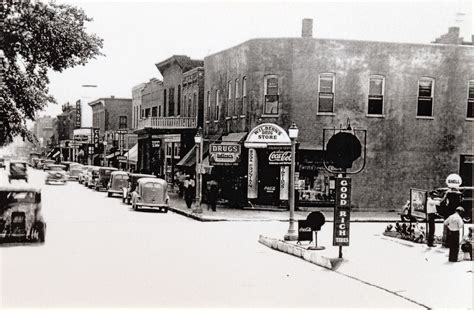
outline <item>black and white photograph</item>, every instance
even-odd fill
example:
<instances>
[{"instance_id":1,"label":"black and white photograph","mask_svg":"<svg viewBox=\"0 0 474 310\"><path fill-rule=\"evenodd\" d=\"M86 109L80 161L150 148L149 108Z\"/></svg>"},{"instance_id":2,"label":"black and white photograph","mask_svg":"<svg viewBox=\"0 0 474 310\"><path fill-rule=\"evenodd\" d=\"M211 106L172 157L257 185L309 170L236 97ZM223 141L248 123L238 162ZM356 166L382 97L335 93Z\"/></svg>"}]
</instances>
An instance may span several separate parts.
<instances>
[{"instance_id":1,"label":"black and white photograph","mask_svg":"<svg viewBox=\"0 0 474 310\"><path fill-rule=\"evenodd\" d=\"M0 309L238 308L387 309L474 309L473 285L474 55L473 1L466 0L364 0L227 1L219 0L1 0L0 11Z\"/></svg>"}]
</instances>

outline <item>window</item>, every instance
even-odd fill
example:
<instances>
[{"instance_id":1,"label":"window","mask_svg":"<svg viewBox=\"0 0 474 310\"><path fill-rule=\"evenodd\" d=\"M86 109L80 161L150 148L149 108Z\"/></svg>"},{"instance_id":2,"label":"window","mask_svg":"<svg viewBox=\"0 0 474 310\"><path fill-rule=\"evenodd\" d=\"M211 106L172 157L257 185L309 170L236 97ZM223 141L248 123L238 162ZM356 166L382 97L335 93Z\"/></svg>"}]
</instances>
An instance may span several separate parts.
<instances>
[{"instance_id":1,"label":"window","mask_svg":"<svg viewBox=\"0 0 474 310\"><path fill-rule=\"evenodd\" d=\"M247 77L243 77L242 80L242 114L245 115L247 111Z\"/></svg>"},{"instance_id":2,"label":"window","mask_svg":"<svg viewBox=\"0 0 474 310\"><path fill-rule=\"evenodd\" d=\"M127 116L119 116L119 129L126 129L127 127Z\"/></svg>"},{"instance_id":3,"label":"window","mask_svg":"<svg viewBox=\"0 0 474 310\"><path fill-rule=\"evenodd\" d=\"M237 79L235 80L234 93L234 115L240 115L242 111L241 106L238 101L239 95L239 79Z\"/></svg>"},{"instance_id":4,"label":"window","mask_svg":"<svg viewBox=\"0 0 474 310\"><path fill-rule=\"evenodd\" d=\"M226 114L227 116L231 116L233 112L232 109L233 106L231 102L232 98L232 84L230 80L227 85L227 99L226 110Z\"/></svg>"},{"instance_id":5,"label":"window","mask_svg":"<svg viewBox=\"0 0 474 310\"><path fill-rule=\"evenodd\" d=\"M278 114L279 94L279 85L278 76L274 75L269 75L264 77L264 92L265 96L264 103L264 114Z\"/></svg>"},{"instance_id":6,"label":"window","mask_svg":"<svg viewBox=\"0 0 474 310\"><path fill-rule=\"evenodd\" d=\"M367 114L372 115L383 115L384 91L384 77L379 75L373 75L369 77L369 86L368 105L368 109Z\"/></svg>"},{"instance_id":7,"label":"window","mask_svg":"<svg viewBox=\"0 0 474 310\"><path fill-rule=\"evenodd\" d=\"M148 118L150 115L150 108L146 108L148 109L145 109L145 118Z\"/></svg>"},{"instance_id":8,"label":"window","mask_svg":"<svg viewBox=\"0 0 474 310\"><path fill-rule=\"evenodd\" d=\"M467 113L467 118L474 118L474 80L470 80L468 83L468 94Z\"/></svg>"},{"instance_id":9,"label":"window","mask_svg":"<svg viewBox=\"0 0 474 310\"><path fill-rule=\"evenodd\" d=\"M162 105L158 106L158 116L161 117L162 115L161 106Z\"/></svg>"},{"instance_id":10,"label":"window","mask_svg":"<svg viewBox=\"0 0 474 310\"><path fill-rule=\"evenodd\" d=\"M434 79L430 78L424 77L419 79L418 84L418 97L417 112L417 116L422 116L429 117L433 116L433 99L434 83Z\"/></svg>"},{"instance_id":11,"label":"window","mask_svg":"<svg viewBox=\"0 0 474 310\"><path fill-rule=\"evenodd\" d=\"M192 111L193 109L193 116L197 115L196 110L197 112L197 93L194 93L193 96Z\"/></svg>"},{"instance_id":12,"label":"window","mask_svg":"<svg viewBox=\"0 0 474 310\"><path fill-rule=\"evenodd\" d=\"M208 91L207 94L207 119L210 120L211 120L211 110L210 95L210 91Z\"/></svg>"},{"instance_id":13,"label":"window","mask_svg":"<svg viewBox=\"0 0 474 310\"><path fill-rule=\"evenodd\" d=\"M220 108L220 91L218 90L216 90L216 101L215 118L213 119L218 120L219 120Z\"/></svg>"},{"instance_id":14,"label":"window","mask_svg":"<svg viewBox=\"0 0 474 310\"><path fill-rule=\"evenodd\" d=\"M324 73L319 75L319 83L318 87L319 91L318 98L318 113L334 113L334 105L335 73Z\"/></svg>"},{"instance_id":15,"label":"window","mask_svg":"<svg viewBox=\"0 0 474 310\"><path fill-rule=\"evenodd\" d=\"M169 101L168 99L169 105L169 116L175 116L174 97L174 88L170 88L169 91Z\"/></svg>"},{"instance_id":16,"label":"window","mask_svg":"<svg viewBox=\"0 0 474 310\"><path fill-rule=\"evenodd\" d=\"M185 95L184 95L183 100L184 106L182 107L186 110L183 112L186 113L187 96ZM187 115L185 114L185 116L189 117L191 115L187 114Z\"/></svg>"},{"instance_id":17,"label":"window","mask_svg":"<svg viewBox=\"0 0 474 310\"><path fill-rule=\"evenodd\" d=\"M141 109L141 118L144 118L144 109Z\"/></svg>"},{"instance_id":18,"label":"window","mask_svg":"<svg viewBox=\"0 0 474 310\"><path fill-rule=\"evenodd\" d=\"M167 97L167 91L165 88L163 91L163 100L164 106L163 110L163 114L166 118L166 113Z\"/></svg>"},{"instance_id":19,"label":"window","mask_svg":"<svg viewBox=\"0 0 474 310\"><path fill-rule=\"evenodd\" d=\"M181 85L178 85L177 96L177 115L180 115L181 110L180 105L181 107Z\"/></svg>"},{"instance_id":20,"label":"window","mask_svg":"<svg viewBox=\"0 0 474 310\"><path fill-rule=\"evenodd\" d=\"M152 115L150 116L155 117L157 116L157 107L152 107Z\"/></svg>"}]
</instances>

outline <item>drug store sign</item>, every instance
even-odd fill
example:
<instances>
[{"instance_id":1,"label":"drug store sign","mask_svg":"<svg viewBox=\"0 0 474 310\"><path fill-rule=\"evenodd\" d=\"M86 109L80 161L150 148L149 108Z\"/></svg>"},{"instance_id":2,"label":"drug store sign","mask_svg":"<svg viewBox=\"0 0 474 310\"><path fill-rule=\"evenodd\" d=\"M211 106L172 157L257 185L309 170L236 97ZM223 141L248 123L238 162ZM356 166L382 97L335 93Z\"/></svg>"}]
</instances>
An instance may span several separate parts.
<instances>
[{"instance_id":1,"label":"drug store sign","mask_svg":"<svg viewBox=\"0 0 474 310\"><path fill-rule=\"evenodd\" d=\"M210 165L236 165L240 162L241 152L241 145L228 143L228 144L223 143L219 144L210 144Z\"/></svg>"}]
</instances>

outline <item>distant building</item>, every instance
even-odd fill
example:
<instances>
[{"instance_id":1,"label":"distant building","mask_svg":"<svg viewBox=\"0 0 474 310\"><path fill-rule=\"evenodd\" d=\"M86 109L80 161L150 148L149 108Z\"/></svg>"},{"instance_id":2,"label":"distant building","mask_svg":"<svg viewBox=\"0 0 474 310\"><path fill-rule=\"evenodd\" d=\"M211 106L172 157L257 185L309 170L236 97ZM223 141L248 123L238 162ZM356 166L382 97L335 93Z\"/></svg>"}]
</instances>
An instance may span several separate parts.
<instances>
[{"instance_id":1,"label":"distant building","mask_svg":"<svg viewBox=\"0 0 474 310\"><path fill-rule=\"evenodd\" d=\"M109 98L100 98L89 103L93 112L93 121L92 123L94 128L99 128L102 137L106 131L128 130L132 128L132 99L122 98L116 98L112 96Z\"/></svg>"},{"instance_id":2,"label":"distant building","mask_svg":"<svg viewBox=\"0 0 474 310\"><path fill-rule=\"evenodd\" d=\"M46 148L50 141L51 137L53 133L53 118L50 116L44 116L42 117L38 117L35 121L33 128L33 132L37 138L38 140L38 146L41 148Z\"/></svg>"},{"instance_id":3,"label":"distant building","mask_svg":"<svg viewBox=\"0 0 474 310\"><path fill-rule=\"evenodd\" d=\"M141 117L142 94L143 89L146 85L146 83L142 83L132 88L132 125L131 129L135 129L138 127L138 123Z\"/></svg>"}]
</instances>

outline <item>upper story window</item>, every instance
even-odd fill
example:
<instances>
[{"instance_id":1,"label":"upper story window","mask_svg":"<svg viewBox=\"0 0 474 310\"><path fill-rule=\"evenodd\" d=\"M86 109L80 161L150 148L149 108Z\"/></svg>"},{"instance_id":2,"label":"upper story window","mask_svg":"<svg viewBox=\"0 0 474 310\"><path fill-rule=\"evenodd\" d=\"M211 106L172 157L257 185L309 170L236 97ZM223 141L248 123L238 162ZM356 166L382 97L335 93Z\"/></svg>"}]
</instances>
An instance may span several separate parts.
<instances>
[{"instance_id":1,"label":"upper story window","mask_svg":"<svg viewBox=\"0 0 474 310\"><path fill-rule=\"evenodd\" d=\"M383 107L384 103L384 95L385 77L378 75L371 75L369 78L369 86L368 105L368 109L367 114L372 115L383 115L384 109Z\"/></svg>"},{"instance_id":2,"label":"upper story window","mask_svg":"<svg viewBox=\"0 0 474 310\"><path fill-rule=\"evenodd\" d=\"M239 97L239 79L237 79L235 80L234 95L235 99L238 99Z\"/></svg>"},{"instance_id":3,"label":"upper story window","mask_svg":"<svg viewBox=\"0 0 474 310\"><path fill-rule=\"evenodd\" d=\"M216 90L216 101L215 116L214 118L215 120L219 120L220 116L220 90Z\"/></svg>"},{"instance_id":4,"label":"upper story window","mask_svg":"<svg viewBox=\"0 0 474 310\"><path fill-rule=\"evenodd\" d=\"M231 116L233 113L233 106L231 102L232 100L232 83L230 80L227 85L227 103L226 108L227 112L227 116Z\"/></svg>"},{"instance_id":5,"label":"upper story window","mask_svg":"<svg viewBox=\"0 0 474 310\"><path fill-rule=\"evenodd\" d=\"M434 86L434 78L423 77L418 80L418 95L417 112L417 116L421 116L432 117L433 115L433 108Z\"/></svg>"},{"instance_id":6,"label":"upper story window","mask_svg":"<svg viewBox=\"0 0 474 310\"><path fill-rule=\"evenodd\" d=\"M474 118L474 80L470 80L468 83L468 93L467 112L467 118Z\"/></svg>"},{"instance_id":7,"label":"upper story window","mask_svg":"<svg viewBox=\"0 0 474 310\"><path fill-rule=\"evenodd\" d=\"M157 116L157 107L152 107L152 115L150 116L155 117Z\"/></svg>"},{"instance_id":8,"label":"upper story window","mask_svg":"<svg viewBox=\"0 0 474 310\"><path fill-rule=\"evenodd\" d=\"M242 80L242 114L245 115L247 111L247 77L243 77Z\"/></svg>"},{"instance_id":9,"label":"upper story window","mask_svg":"<svg viewBox=\"0 0 474 310\"><path fill-rule=\"evenodd\" d=\"M211 118L211 104L210 100L211 94L210 96L210 91L208 91L207 94L207 119L210 120Z\"/></svg>"},{"instance_id":10,"label":"upper story window","mask_svg":"<svg viewBox=\"0 0 474 310\"><path fill-rule=\"evenodd\" d=\"M193 116L197 115L196 110L197 112L197 93L194 93L193 96L192 111L193 109Z\"/></svg>"},{"instance_id":11,"label":"upper story window","mask_svg":"<svg viewBox=\"0 0 474 310\"><path fill-rule=\"evenodd\" d=\"M161 105L159 106L158 107L158 116L161 117L162 115Z\"/></svg>"},{"instance_id":12,"label":"upper story window","mask_svg":"<svg viewBox=\"0 0 474 310\"><path fill-rule=\"evenodd\" d=\"M191 97L189 97L188 102L188 110L187 108L188 117L191 117L192 113L192 105L194 105L194 102L193 103ZM192 99L194 100L194 98Z\"/></svg>"},{"instance_id":13,"label":"upper story window","mask_svg":"<svg viewBox=\"0 0 474 310\"><path fill-rule=\"evenodd\" d=\"M177 115L180 115L181 113L181 85L178 85L177 96Z\"/></svg>"},{"instance_id":14,"label":"upper story window","mask_svg":"<svg viewBox=\"0 0 474 310\"><path fill-rule=\"evenodd\" d=\"M279 96L279 83L277 75L268 75L264 77L264 114L278 114Z\"/></svg>"},{"instance_id":15,"label":"upper story window","mask_svg":"<svg viewBox=\"0 0 474 310\"><path fill-rule=\"evenodd\" d=\"M319 91L318 96L318 112L327 113L333 113L334 111L335 84L335 73L323 73L319 75L319 83L318 87Z\"/></svg>"},{"instance_id":16,"label":"upper story window","mask_svg":"<svg viewBox=\"0 0 474 310\"><path fill-rule=\"evenodd\" d=\"M119 129L126 129L127 127L127 116L119 116Z\"/></svg>"},{"instance_id":17,"label":"upper story window","mask_svg":"<svg viewBox=\"0 0 474 310\"><path fill-rule=\"evenodd\" d=\"M183 99L184 109L186 109L187 100L187 96L185 95L184 94ZM186 110L184 112L186 117L187 116L189 117L190 115L188 114L186 115Z\"/></svg>"}]
</instances>

